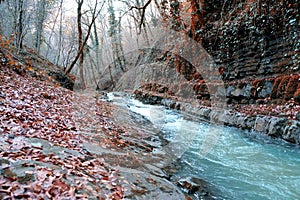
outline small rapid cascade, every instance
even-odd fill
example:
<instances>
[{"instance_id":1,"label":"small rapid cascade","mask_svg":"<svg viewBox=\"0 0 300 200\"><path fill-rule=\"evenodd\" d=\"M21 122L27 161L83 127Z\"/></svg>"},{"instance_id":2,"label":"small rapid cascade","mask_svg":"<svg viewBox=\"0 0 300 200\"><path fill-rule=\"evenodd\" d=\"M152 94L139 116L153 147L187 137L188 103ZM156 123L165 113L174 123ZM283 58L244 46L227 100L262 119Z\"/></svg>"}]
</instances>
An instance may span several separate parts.
<instances>
[{"instance_id":1,"label":"small rapid cascade","mask_svg":"<svg viewBox=\"0 0 300 200\"><path fill-rule=\"evenodd\" d=\"M150 120L156 128L160 129L164 138L169 142L164 148L176 158L180 158L182 165L180 169L174 176L178 178L192 176L205 180L218 192L217 196L221 199L287 199L298 199L300 196L300 151L299 147L284 142L280 140L274 140L260 134L247 132L236 128L213 125L203 122L189 120L183 115L175 111L167 109L162 106L146 105L136 100L126 97L119 97L109 94L109 99L115 103L123 106L127 106L129 110L139 114L144 117ZM210 151L204 155L200 152L205 136L212 131L218 132L216 143Z\"/></svg>"}]
</instances>

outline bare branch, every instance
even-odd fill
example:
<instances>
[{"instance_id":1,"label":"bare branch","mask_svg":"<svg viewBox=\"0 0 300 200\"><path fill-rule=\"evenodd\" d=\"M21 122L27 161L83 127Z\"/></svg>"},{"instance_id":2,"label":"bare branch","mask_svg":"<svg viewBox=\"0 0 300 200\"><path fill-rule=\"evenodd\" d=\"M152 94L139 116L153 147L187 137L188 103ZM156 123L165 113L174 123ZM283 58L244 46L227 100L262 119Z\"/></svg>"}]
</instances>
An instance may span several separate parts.
<instances>
[{"instance_id":1,"label":"bare branch","mask_svg":"<svg viewBox=\"0 0 300 200\"><path fill-rule=\"evenodd\" d=\"M137 9L141 10L139 9L145 10L149 4L150 4L152 0L148 0L148 2L146 2L146 4L144 6L140 7L135 6L131 6L130 10L135 9Z\"/></svg>"},{"instance_id":2,"label":"bare branch","mask_svg":"<svg viewBox=\"0 0 300 200\"><path fill-rule=\"evenodd\" d=\"M65 72L66 74L70 73L73 68L81 55L88 40L91 32L91 29L96 19L100 13L100 12L102 9L104 4L102 4L102 6L100 10L96 13L97 3L98 2L96 2L93 14L92 20L88 27L87 35L86 36L75 57L73 61L70 65L68 69L67 68Z\"/></svg>"},{"instance_id":3,"label":"bare branch","mask_svg":"<svg viewBox=\"0 0 300 200\"><path fill-rule=\"evenodd\" d=\"M141 31L142 26L144 23L144 21L146 9L150 4L152 1L153 0L148 0L145 4L144 6L140 7L134 6L130 6L132 7L128 10L139 9L137 10L142 10L141 18L139 26L139 34Z\"/></svg>"}]
</instances>

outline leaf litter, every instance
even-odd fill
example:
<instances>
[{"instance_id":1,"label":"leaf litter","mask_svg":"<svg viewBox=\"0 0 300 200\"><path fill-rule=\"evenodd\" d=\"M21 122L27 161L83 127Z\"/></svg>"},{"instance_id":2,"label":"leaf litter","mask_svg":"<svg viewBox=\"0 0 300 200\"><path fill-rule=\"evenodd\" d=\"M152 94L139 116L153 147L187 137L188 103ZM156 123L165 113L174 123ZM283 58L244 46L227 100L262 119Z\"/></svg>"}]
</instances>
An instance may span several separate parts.
<instances>
[{"instance_id":1,"label":"leaf litter","mask_svg":"<svg viewBox=\"0 0 300 200\"><path fill-rule=\"evenodd\" d=\"M110 136L101 142L107 146L126 147L127 143L119 134L126 134L124 130L120 128L106 118L107 111L99 101L95 111L83 106L85 99L76 96L73 92L46 82L39 81L29 76L20 76L8 68L0 66L0 132L1 136L0 143L0 199L110 199L124 199L124 187L120 183L118 171L109 166L101 157L93 155L84 149L82 143L91 139L88 135L81 134L80 125L90 124L93 129L89 131L103 132ZM99 119L88 119L88 112L93 113ZM78 109L85 112L78 112Z\"/></svg>"}]
</instances>

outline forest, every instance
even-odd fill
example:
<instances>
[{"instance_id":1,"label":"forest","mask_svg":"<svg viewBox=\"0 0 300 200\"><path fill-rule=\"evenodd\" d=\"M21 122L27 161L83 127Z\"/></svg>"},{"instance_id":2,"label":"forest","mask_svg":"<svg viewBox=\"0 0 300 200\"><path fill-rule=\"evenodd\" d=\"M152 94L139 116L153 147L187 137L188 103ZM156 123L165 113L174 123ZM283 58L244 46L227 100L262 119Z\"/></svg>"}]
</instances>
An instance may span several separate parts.
<instances>
[{"instance_id":1,"label":"forest","mask_svg":"<svg viewBox=\"0 0 300 200\"><path fill-rule=\"evenodd\" d=\"M107 64L115 59L122 69L125 60L122 56L128 49L146 44L149 45L149 35L151 30L154 26L159 21L158 12L150 2L138 1L78 1L63 0L59 1L54 0L36 1L8 1L1 2L1 35L3 40L9 40L11 44L18 51L28 48L32 49L37 53L54 64L60 66L68 74L72 72L78 79L78 86L84 88L88 85L95 85L95 81L99 76ZM149 9L142 9L144 4Z\"/></svg>"},{"instance_id":2,"label":"forest","mask_svg":"<svg viewBox=\"0 0 300 200\"><path fill-rule=\"evenodd\" d=\"M300 23L299 2L291 0L108 0L0 0L0 199L196 199L299 199L300 155Z\"/></svg>"}]
</instances>

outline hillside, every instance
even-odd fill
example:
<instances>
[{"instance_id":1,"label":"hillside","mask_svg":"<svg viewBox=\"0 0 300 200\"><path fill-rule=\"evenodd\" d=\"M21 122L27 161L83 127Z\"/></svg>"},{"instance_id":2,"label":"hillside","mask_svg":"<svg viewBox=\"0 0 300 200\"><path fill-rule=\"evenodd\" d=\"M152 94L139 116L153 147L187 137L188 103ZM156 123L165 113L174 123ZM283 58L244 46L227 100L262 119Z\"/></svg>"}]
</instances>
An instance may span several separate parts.
<instances>
[{"instance_id":1,"label":"hillside","mask_svg":"<svg viewBox=\"0 0 300 200\"><path fill-rule=\"evenodd\" d=\"M66 75L63 70L61 66L57 66L41 56L34 50L30 48L25 47L17 52L10 44L10 40L0 37L0 41L1 45L0 52L1 66L7 66L13 70L20 75L28 75L42 81L47 81L53 84L55 84L71 90L73 89L75 78L71 75Z\"/></svg>"},{"instance_id":2,"label":"hillside","mask_svg":"<svg viewBox=\"0 0 300 200\"><path fill-rule=\"evenodd\" d=\"M0 160L1 164L0 175L0 198L5 199L16 198L21 199L36 198L83 198L95 196L101 197L110 196L119 199L124 195L123 187L115 183L117 172L108 165L100 158L91 154L83 148L84 141L89 141L89 137L79 134L81 129L85 129L85 127L79 127L77 123L83 119L76 118L82 111L79 107L83 97L78 97L72 92L46 80L42 81L23 73L16 72L15 66L5 62L5 66L0 65L0 129L1 136L0 147ZM111 124L107 124L107 128L113 130L117 129ZM108 122L103 121L103 126ZM47 66L46 62L43 66ZM105 113L99 110L98 112Z\"/></svg>"},{"instance_id":3,"label":"hillside","mask_svg":"<svg viewBox=\"0 0 300 200\"><path fill-rule=\"evenodd\" d=\"M155 165L169 162L164 161L165 154L153 154L154 149L161 148L157 134L138 128L127 110L120 108L100 99L99 94L92 90L74 92L48 80L40 80L40 77L33 77L24 71L15 70L15 65L8 62L0 66L0 132L1 136L0 143L0 199L36 199L40 198L49 199L55 198L64 199L121 199L144 195L153 198L161 198L166 195L176 199L185 199L185 194L171 182L166 179L167 175Z\"/></svg>"}]
</instances>

